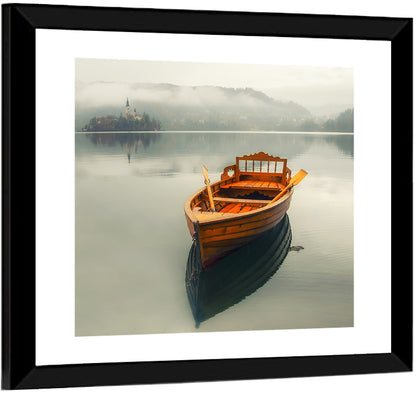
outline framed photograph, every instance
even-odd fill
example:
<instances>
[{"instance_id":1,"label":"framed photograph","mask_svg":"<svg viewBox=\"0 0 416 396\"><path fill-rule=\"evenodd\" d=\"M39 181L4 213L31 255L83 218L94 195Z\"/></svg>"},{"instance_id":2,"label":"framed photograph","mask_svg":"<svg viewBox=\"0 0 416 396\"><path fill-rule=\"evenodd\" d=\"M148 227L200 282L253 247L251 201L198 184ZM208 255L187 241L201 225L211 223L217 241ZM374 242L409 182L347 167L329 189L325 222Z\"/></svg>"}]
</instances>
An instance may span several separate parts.
<instances>
[{"instance_id":1,"label":"framed photograph","mask_svg":"<svg viewBox=\"0 0 416 396\"><path fill-rule=\"evenodd\" d=\"M2 7L3 25L3 335L2 388L16 389L254 379L411 371L412 363L412 19L349 16L113 8L9 4Z\"/></svg>"}]
</instances>

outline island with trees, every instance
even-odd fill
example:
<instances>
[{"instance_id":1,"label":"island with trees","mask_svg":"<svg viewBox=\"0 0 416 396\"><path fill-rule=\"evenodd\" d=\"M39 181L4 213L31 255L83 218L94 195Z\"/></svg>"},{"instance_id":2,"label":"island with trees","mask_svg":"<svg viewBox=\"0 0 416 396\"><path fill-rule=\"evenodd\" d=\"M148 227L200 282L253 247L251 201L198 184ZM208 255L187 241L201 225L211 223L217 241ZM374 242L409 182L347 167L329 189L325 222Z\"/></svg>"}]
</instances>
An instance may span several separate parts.
<instances>
[{"instance_id":1,"label":"island with trees","mask_svg":"<svg viewBox=\"0 0 416 396\"><path fill-rule=\"evenodd\" d=\"M111 115L100 117L93 117L90 121L81 131L86 132L120 131L161 131L161 125L160 121L154 118L151 119L149 115L145 112L141 115L137 113L135 108L131 111L128 97L125 108L125 114L118 117Z\"/></svg>"}]
</instances>

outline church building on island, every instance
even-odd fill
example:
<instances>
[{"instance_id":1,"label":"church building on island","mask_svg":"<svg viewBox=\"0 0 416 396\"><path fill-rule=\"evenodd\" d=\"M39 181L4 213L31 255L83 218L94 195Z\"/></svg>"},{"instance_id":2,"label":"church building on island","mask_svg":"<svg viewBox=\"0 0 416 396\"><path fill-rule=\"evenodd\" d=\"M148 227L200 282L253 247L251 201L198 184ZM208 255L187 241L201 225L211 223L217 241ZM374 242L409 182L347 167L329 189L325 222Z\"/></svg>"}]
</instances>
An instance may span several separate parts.
<instances>
[{"instance_id":1,"label":"church building on island","mask_svg":"<svg viewBox=\"0 0 416 396\"><path fill-rule=\"evenodd\" d=\"M131 112L130 107L129 101L128 97L126 102L125 109L125 118L128 120L141 120L142 116L141 118L137 113L136 109L135 107L133 112Z\"/></svg>"}]
</instances>

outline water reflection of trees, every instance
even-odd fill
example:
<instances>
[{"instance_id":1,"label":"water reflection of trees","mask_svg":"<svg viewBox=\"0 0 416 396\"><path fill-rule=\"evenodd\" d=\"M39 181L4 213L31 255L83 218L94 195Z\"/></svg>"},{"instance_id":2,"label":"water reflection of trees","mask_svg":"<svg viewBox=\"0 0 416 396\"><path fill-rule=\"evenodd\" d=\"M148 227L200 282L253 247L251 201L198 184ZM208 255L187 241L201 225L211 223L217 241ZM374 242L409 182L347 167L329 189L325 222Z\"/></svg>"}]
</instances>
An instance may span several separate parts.
<instances>
[{"instance_id":1,"label":"water reflection of trees","mask_svg":"<svg viewBox=\"0 0 416 396\"><path fill-rule=\"evenodd\" d=\"M97 133L91 134L87 133L85 134L88 138L94 145L101 146L114 147L118 145L126 152L129 163L131 158L131 153L137 153L140 148L146 149L161 138L159 133Z\"/></svg>"},{"instance_id":2,"label":"water reflection of trees","mask_svg":"<svg viewBox=\"0 0 416 396\"><path fill-rule=\"evenodd\" d=\"M93 144L98 146L115 147L119 145L126 154L129 160L131 155L136 154L141 150L145 150L146 154L166 159L186 155L196 155L203 156L208 163L212 159L211 171L220 171L225 166L230 164L230 159L237 155L249 154L259 151L263 151L286 158L290 160L306 152L314 145L327 145L336 147L339 152L350 157L354 156L354 136L349 134L318 134L297 134L251 133L217 133L209 132L205 133L154 132L150 133L84 133Z\"/></svg>"},{"instance_id":3,"label":"water reflection of trees","mask_svg":"<svg viewBox=\"0 0 416 396\"><path fill-rule=\"evenodd\" d=\"M235 133L167 133L163 134L164 143L170 147L174 147L176 151L209 154L217 154L229 156L231 146L236 154L246 154L250 152L263 151L281 156L289 159L307 152L310 147L315 144L326 143L335 146L342 152L353 157L353 135L311 134L288 134L258 133L254 132L245 134Z\"/></svg>"},{"instance_id":4,"label":"water reflection of trees","mask_svg":"<svg viewBox=\"0 0 416 396\"><path fill-rule=\"evenodd\" d=\"M326 142L337 147L339 151L340 151L350 157L354 157L354 139L352 135L324 135L324 138Z\"/></svg>"},{"instance_id":5,"label":"water reflection of trees","mask_svg":"<svg viewBox=\"0 0 416 396\"><path fill-rule=\"evenodd\" d=\"M292 236L289 218L286 214L281 222L258 239L246 245L217 262L207 270L203 270L197 245L193 244L189 253L185 279L188 298L195 321L196 327L202 322L210 318L236 304L265 284L275 273L280 267L289 252Z\"/></svg>"}]
</instances>

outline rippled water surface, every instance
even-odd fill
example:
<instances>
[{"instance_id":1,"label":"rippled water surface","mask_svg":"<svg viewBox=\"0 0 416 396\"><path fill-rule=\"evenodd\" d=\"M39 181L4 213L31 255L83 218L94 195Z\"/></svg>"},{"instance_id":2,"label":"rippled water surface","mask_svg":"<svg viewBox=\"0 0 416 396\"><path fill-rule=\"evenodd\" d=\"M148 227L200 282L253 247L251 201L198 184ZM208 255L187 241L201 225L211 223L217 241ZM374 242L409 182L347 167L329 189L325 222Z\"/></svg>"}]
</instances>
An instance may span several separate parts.
<instances>
[{"instance_id":1,"label":"rippled water surface","mask_svg":"<svg viewBox=\"0 0 416 396\"><path fill-rule=\"evenodd\" d=\"M157 133L76 134L76 200L76 336L209 331L312 328L353 326L353 135L342 135L251 133ZM208 168L211 181L218 180L224 167L235 163L235 157L261 151L287 158L293 174L303 167L309 175L296 187L288 214L289 223L284 231L286 239L291 229L291 246L303 246L300 251L285 251L286 259L274 267L271 278L245 298L204 321L197 328L187 293L185 279L188 257L192 243L185 221L183 205L188 196L204 185L201 169L202 163ZM270 245L266 238L264 250Z\"/></svg>"}]
</instances>

